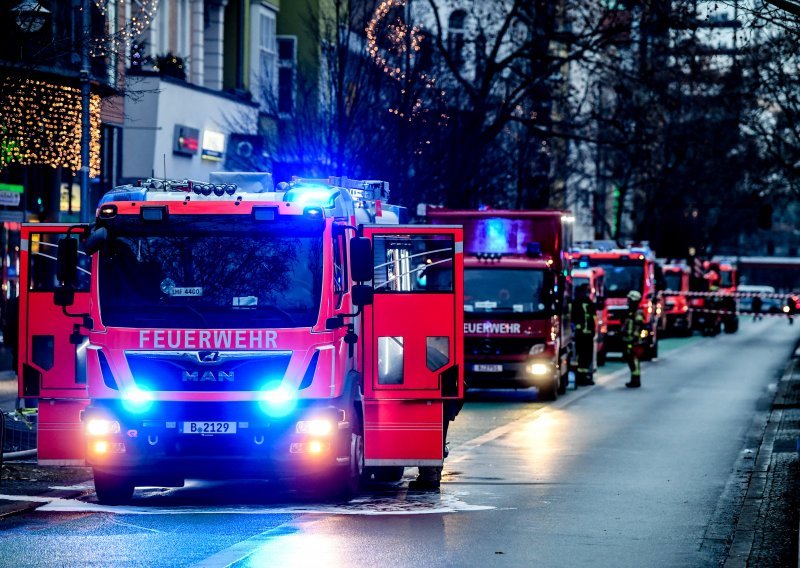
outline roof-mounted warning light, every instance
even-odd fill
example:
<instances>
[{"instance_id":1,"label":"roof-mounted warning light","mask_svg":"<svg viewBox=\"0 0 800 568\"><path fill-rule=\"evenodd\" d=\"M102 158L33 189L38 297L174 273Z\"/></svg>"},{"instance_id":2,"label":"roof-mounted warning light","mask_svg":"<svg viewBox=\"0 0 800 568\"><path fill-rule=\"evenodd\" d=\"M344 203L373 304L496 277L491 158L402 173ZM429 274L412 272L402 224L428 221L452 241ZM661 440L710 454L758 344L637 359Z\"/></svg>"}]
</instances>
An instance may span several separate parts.
<instances>
[{"instance_id":1,"label":"roof-mounted warning light","mask_svg":"<svg viewBox=\"0 0 800 568\"><path fill-rule=\"evenodd\" d=\"M332 205L333 201L338 194L334 189L320 184L312 184L300 183L289 188L284 195L285 202L295 203L312 206L329 207Z\"/></svg>"}]
</instances>

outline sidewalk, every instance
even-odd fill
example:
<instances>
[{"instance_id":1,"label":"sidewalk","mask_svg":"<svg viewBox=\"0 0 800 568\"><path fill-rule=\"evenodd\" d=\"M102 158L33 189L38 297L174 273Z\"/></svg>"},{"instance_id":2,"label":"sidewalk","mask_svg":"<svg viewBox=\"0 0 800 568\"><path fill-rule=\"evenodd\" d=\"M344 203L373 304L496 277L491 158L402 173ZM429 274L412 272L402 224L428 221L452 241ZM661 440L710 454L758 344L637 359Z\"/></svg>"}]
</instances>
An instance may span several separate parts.
<instances>
[{"instance_id":1,"label":"sidewalk","mask_svg":"<svg viewBox=\"0 0 800 568\"><path fill-rule=\"evenodd\" d=\"M798 343L777 385L777 390L770 406L762 440L757 452L753 457L749 480L736 527L728 558L725 564L726 568L750 566L767 567L776 566L798 566L798 526L800 516L800 343Z\"/></svg>"}]
</instances>

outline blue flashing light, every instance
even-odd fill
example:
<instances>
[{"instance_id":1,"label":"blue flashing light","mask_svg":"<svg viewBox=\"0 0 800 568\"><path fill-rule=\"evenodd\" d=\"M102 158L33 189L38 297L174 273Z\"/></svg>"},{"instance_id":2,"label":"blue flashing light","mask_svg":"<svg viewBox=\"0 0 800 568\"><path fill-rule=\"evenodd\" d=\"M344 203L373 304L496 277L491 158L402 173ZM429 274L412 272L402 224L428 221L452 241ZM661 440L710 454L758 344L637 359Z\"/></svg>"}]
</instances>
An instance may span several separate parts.
<instances>
[{"instance_id":1,"label":"blue flashing light","mask_svg":"<svg viewBox=\"0 0 800 568\"><path fill-rule=\"evenodd\" d=\"M139 413L146 412L152 406L153 398L151 392L136 386L127 387L123 392L123 399L122 397L123 407L128 411L134 413Z\"/></svg>"},{"instance_id":2,"label":"blue flashing light","mask_svg":"<svg viewBox=\"0 0 800 568\"><path fill-rule=\"evenodd\" d=\"M331 206L336 191L324 185L301 185L292 188L286 192L285 201L306 205Z\"/></svg>"},{"instance_id":3,"label":"blue flashing light","mask_svg":"<svg viewBox=\"0 0 800 568\"><path fill-rule=\"evenodd\" d=\"M297 402L295 393L292 389L277 382L271 382L260 392L259 399L259 405L264 412L273 417L284 417L290 414L294 409Z\"/></svg>"},{"instance_id":4,"label":"blue flashing light","mask_svg":"<svg viewBox=\"0 0 800 568\"><path fill-rule=\"evenodd\" d=\"M579 268L587 268L589 267L589 263L587 261L583 261L583 260L579 262Z\"/></svg>"},{"instance_id":5,"label":"blue flashing light","mask_svg":"<svg viewBox=\"0 0 800 568\"><path fill-rule=\"evenodd\" d=\"M506 219L492 218L486 221L485 225L486 235L486 252L502 253L507 251L509 247L508 237L509 235L509 224Z\"/></svg>"}]
</instances>

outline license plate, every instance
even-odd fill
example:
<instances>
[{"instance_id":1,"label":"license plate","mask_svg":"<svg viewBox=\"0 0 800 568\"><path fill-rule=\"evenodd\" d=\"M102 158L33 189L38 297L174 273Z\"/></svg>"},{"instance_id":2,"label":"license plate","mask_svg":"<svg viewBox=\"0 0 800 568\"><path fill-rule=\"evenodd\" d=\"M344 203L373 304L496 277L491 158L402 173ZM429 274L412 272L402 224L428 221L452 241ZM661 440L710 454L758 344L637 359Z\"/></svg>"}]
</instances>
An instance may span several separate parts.
<instances>
[{"instance_id":1,"label":"license plate","mask_svg":"<svg viewBox=\"0 0 800 568\"><path fill-rule=\"evenodd\" d=\"M182 432L186 434L235 434L237 424L236 422L214 421L191 421L187 422L184 422Z\"/></svg>"},{"instance_id":2,"label":"license plate","mask_svg":"<svg viewBox=\"0 0 800 568\"><path fill-rule=\"evenodd\" d=\"M502 372L504 367L500 364L474 364L473 367L473 371L478 372Z\"/></svg>"}]
</instances>

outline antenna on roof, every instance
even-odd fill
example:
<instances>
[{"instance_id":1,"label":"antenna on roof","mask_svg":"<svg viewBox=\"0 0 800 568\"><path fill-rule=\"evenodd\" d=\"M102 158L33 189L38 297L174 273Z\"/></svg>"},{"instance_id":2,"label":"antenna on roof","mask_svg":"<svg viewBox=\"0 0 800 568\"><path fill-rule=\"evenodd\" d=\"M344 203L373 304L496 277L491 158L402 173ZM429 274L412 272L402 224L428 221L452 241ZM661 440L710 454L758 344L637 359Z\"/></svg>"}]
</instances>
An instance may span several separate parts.
<instances>
[{"instance_id":1,"label":"antenna on roof","mask_svg":"<svg viewBox=\"0 0 800 568\"><path fill-rule=\"evenodd\" d=\"M167 181L166 162L166 155L164 152L163 157L163 178L165 182Z\"/></svg>"}]
</instances>

